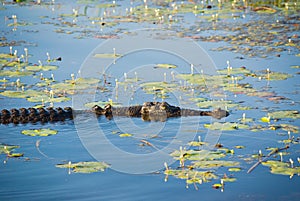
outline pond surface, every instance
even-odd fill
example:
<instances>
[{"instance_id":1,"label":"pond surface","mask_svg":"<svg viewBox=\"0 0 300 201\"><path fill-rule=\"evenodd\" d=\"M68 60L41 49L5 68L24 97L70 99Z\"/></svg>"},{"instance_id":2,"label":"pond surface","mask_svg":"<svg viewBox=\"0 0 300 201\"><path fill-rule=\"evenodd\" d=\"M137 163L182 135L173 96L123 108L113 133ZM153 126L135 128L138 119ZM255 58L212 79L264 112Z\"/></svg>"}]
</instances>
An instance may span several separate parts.
<instances>
[{"instance_id":1,"label":"pond surface","mask_svg":"<svg viewBox=\"0 0 300 201\"><path fill-rule=\"evenodd\" d=\"M208 117L191 117L171 118L165 121L144 121L140 118L117 117L111 120L82 115L78 115L74 121L40 124L0 125L0 181L0 200L196 200L299 200L300 196L299 107L299 46L299 6L290 3L282 6L275 3L265 7L252 1L221 2L213 1L209 4L189 1L166 3L162 1L44 1L40 4L26 3L15 4L10 1L1 1L0 12L1 41L0 54L12 54L1 57L0 86L0 108L12 108L31 107L42 104L42 100L33 95L21 98L5 95L5 91L35 90L46 94L45 107L52 104L56 107L74 106L81 109L84 105L76 105L81 99L84 104L95 101L121 103L125 106L151 101L166 101L173 105L210 110L222 106L231 113L226 119L218 120ZM194 76L188 61L167 52L151 50L140 50L121 57L107 68L98 65L104 61L112 63L115 58L94 58L95 53L113 55L113 49L103 49L98 45L106 41L107 47L111 43L139 33L144 27L166 30L171 41L184 41L192 38L210 57L207 62L216 66L209 66L203 61L202 66L195 65ZM59 168L55 165L99 160L112 165L103 171L87 173L76 173L70 168ZM88 79L77 86L88 86L82 90L73 90L64 85L60 88L55 85L85 78L84 66L94 63L98 73L88 77L100 79L96 84ZM46 136L23 136L22 130L46 129L57 130L57 134ZM259 163L250 173L246 172L259 160L283 162L281 172L273 166L273 173L270 167ZM122 158L110 149L105 148L108 144L124 153L143 159ZM41 70L31 71L28 66L47 66L57 66L56 70L45 71ZM23 153L22 157L7 157L7 145L18 145L10 153ZM71 98L61 102L52 100L47 102L50 90L54 91L55 98L64 97ZM105 141L85 142L89 137L99 133ZM203 158L191 159L200 150L208 151ZM208 145L190 146L190 141L214 143ZM156 64L174 64L176 68L159 68ZM9 72L28 72L32 74L14 76ZM202 167L203 163L217 162L215 166ZM162 153L150 163L147 157ZM212 186L224 181L224 185L215 190ZM220 165L221 161L234 162L234 165ZM200 176L202 170L207 175L211 173L216 177ZM279 148L278 152L267 156L273 150L267 148ZM157 40L168 41L162 33ZM292 111L279 115L271 112ZM123 53L121 49L116 48L116 54ZM29 102L31 96L39 101ZM19 57L19 62L9 67ZM244 2L249 3L244 10ZM28 58L24 49L28 48ZM229 170L234 167L240 170ZM216 143L223 146L215 147ZM208 74L213 68L213 74ZM191 51L188 55L196 53Z\"/></svg>"}]
</instances>

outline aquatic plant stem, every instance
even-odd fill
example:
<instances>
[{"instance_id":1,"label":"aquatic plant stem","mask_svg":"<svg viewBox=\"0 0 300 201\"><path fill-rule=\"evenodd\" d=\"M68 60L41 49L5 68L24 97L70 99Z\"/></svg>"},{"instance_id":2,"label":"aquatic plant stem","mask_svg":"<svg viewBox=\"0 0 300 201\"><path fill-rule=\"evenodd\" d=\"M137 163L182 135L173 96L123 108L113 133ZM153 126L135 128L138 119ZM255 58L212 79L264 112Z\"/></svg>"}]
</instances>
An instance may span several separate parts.
<instances>
[{"instance_id":1,"label":"aquatic plant stem","mask_svg":"<svg viewBox=\"0 0 300 201\"><path fill-rule=\"evenodd\" d=\"M289 148L288 144L287 146L281 148L277 148L272 151L266 156L264 158L260 158L258 162L256 162L253 166L248 169L247 173L251 173L258 165L265 161L271 156L279 152L280 151L285 150Z\"/></svg>"}]
</instances>

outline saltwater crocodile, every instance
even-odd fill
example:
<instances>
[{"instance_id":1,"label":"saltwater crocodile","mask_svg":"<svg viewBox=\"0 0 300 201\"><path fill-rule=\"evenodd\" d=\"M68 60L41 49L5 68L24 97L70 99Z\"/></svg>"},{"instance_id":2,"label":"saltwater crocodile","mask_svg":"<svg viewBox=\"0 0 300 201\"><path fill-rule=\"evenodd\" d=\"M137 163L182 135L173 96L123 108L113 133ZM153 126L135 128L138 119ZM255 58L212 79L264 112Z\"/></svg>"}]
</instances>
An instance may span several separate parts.
<instances>
[{"instance_id":1,"label":"saltwater crocodile","mask_svg":"<svg viewBox=\"0 0 300 201\"><path fill-rule=\"evenodd\" d=\"M146 102L142 105L140 105L125 107L113 107L112 105L108 104L103 108L97 105L87 112L92 112L99 116L104 116L110 119L114 116L139 117L146 121L164 121L169 117L192 116L211 116L215 118L220 119L229 115L228 111L220 109L215 110L211 111L205 111L189 109L185 109L175 106L170 105L166 102ZM51 122L64 121L69 119L73 119L75 111L70 107L67 107L63 109L59 107L55 109L55 108L50 107L48 108L30 108L10 109L12 110L2 109L0 117L0 124L8 124L12 123L16 124L35 123L39 122L44 123Z\"/></svg>"}]
</instances>

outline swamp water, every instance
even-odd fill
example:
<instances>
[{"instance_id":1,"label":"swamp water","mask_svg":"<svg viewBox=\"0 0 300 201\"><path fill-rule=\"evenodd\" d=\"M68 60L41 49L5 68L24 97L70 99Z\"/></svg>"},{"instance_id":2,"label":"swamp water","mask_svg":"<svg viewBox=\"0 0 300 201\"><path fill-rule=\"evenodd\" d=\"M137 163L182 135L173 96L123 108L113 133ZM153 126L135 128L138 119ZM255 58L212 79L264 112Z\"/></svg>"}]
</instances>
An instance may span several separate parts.
<instances>
[{"instance_id":1,"label":"swamp water","mask_svg":"<svg viewBox=\"0 0 300 201\"><path fill-rule=\"evenodd\" d=\"M173 2L153 1L42 1L40 5L29 2L15 4L10 1L3 1L0 10L1 22L0 73L1 94L0 101L1 109L27 107L44 104L59 107L72 106L85 94L95 93L95 98L83 103L92 106L93 102L118 104L123 96L128 94L130 104L141 104L149 100L165 101L190 108L211 109L221 106L230 110L230 116L222 120L217 120L206 117L186 117L148 122L138 118L117 117L111 121L103 117L97 119L78 116L74 121L40 124L0 125L0 179L2 183L0 189L0 200L15 200L203 200L298 200L300 196L299 187L299 124L299 5L290 3L284 4L273 3L267 6L251 1L220 2L212 1L208 3L184 1ZM164 52L145 50L121 57L107 69L97 65L97 75L85 79L83 66L93 59L96 51L100 61L117 57L121 50L106 49L102 52L96 47L107 39L118 40L138 33L140 28L150 28L170 30L172 40L193 39L209 54L218 70L214 75L208 75L206 66L196 66L193 76L189 62ZM103 148L109 143L95 142L101 146L99 156L106 159L103 164L83 164L76 166L77 162L93 162L95 154L85 142L84 137L96 134L91 126L97 124L110 143L125 153L147 157L167 147L164 157L160 156L154 162L158 169L144 174L126 174L138 170L145 170L152 165L141 161L121 161L121 166L114 167L116 155ZM206 145L210 133L218 134L213 141L223 146ZM260 159L265 160L248 174L248 170ZM215 89L213 83L221 83ZM212 88L207 89L208 82Z\"/></svg>"}]
</instances>

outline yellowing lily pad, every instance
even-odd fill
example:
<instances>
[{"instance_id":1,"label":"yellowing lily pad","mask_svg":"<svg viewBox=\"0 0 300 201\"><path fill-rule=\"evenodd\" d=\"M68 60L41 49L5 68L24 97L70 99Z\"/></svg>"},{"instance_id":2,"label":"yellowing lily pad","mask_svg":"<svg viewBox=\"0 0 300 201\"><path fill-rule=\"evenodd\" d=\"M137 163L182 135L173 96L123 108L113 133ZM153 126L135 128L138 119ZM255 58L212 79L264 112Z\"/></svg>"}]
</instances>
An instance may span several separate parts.
<instances>
[{"instance_id":1,"label":"yellowing lily pad","mask_svg":"<svg viewBox=\"0 0 300 201\"><path fill-rule=\"evenodd\" d=\"M21 146L12 145L8 145L0 144L0 154L4 153L7 154L11 152L13 150L20 147Z\"/></svg>"},{"instance_id":2,"label":"yellowing lily pad","mask_svg":"<svg viewBox=\"0 0 300 201\"><path fill-rule=\"evenodd\" d=\"M134 135L127 133L122 133L124 134L119 134L120 137L130 137Z\"/></svg>"},{"instance_id":3,"label":"yellowing lily pad","mask_svg":"<svg viewBox=\"0 0 300 201\"><path fill-rule=\"evenodd\" d=\"M0 76L13 77L18 77L29 76L33 74L33 72L25 71L20 71L16 70L18 71L3 70L1 71L0 72Z\"/></svg>"},{"instance_id":4,"label":"yellowing lily pad","mask_svg":"<svg viewBox=\"0 0 300 201\"><path fill-rule=\"evenodd\" d=\"M299 111L295 110L285 110L281 111L276 111L268 113L268 117L269 116L275 119L287 118L298 119L300 118L300 114Z\"/></svg>"},{"instance_id":5,"label":"yellowing lily pad","mask_svg":"<svg viewBox=\"0 0 300 201\"><path fill-rule=\"evenodd\" d=\"M156 63L155 68L177 68L177 66L172 64L157 64Z\"/></svg>"},{"instance_id":6,"label":"yellowing lily pad","mask_svg":"<svg viewBox=\"0 0 300 201\"><path fill-rule=\"evenodd\" d=\"M72 169L73 172L78 173L87 173L102 172L106 169L110 167L111 166L104 162L86 162L70 163L70 162L66 164L57 164L56 167L61 168L67 168Z\"/></svg>"},{"instance_id":7,"label":"yellowing lily pad","mask_svg":"<svg viewBox=\"0 0 300 201\"><path fill-rule=\"evenodd\" d=\"M9 157L21 157L25 154L21 153L13 153L12 151L17 148L20 148L20 146L12 145L8 145L0 144L0 154L4 153L5 154Z\"/></svg>"},{"instance_id":8,"label":"yellowing lily pad","mask_svg":"<svg viewBox=\"0 0 300 201\"><path fill-rule=\"evenodd\" d=\"M55 70L59 67L52 65L35 65L31 66L27 66L26 69L26 70L38 72L39 71L46 71Z\"/></svg>"},{"instance_id":9,"label":"yellowing lily pad","mask_svg":"<svg viewBox=\"0 0 300 201\"><path fill-rule=\"evenodd\" d=\"M32 129L28 130L23 130L21 133L25 135L32 136L48 136L57 134L58 132L57 130L47 129Z\"/></svg>"},{"instance_id":10,"label":"yellowing lily pad","mask_svg":"<svg viewBox=\"0 0 300 201\"><path fill-rule=\"evenodd\" d=\"M1 60L3 58L9 59L16 58L15 56L11 54L1 53L0 52L0 56Z\"/></svg>"},{"instance_id":11,"label":"yellowing lily pad","mask_svg":"<svg viewBox=\"0 0 300 201\"><path fill-rule=\"evenodd\" d=\"M228 171L233 172L237 172L241 171L241 168L235 167L231 167L233 168L229 168Z\"/></svg>"},{"instance_id":12,"label":"yellowing lily pad","mask_svg":"<svg viewBox=\"0 0 300 201\"><path fill-rule=\"evenodd\" d=\"M123 55L117 54L112 54L106 53L108 54L104 53L102 54L98 53L100 54L95 54L94 57L99 58L101 58L108 59L121 57Z\"/></svg>"}]
</instances>

